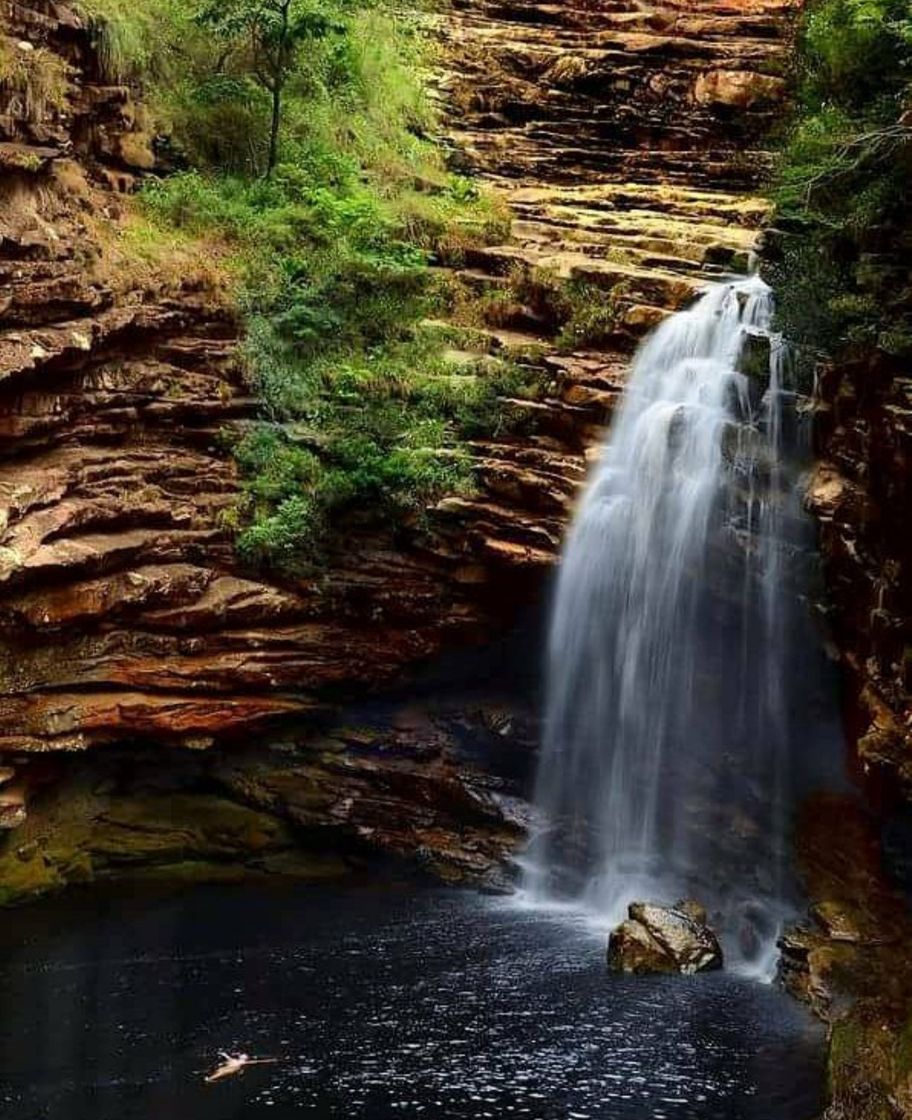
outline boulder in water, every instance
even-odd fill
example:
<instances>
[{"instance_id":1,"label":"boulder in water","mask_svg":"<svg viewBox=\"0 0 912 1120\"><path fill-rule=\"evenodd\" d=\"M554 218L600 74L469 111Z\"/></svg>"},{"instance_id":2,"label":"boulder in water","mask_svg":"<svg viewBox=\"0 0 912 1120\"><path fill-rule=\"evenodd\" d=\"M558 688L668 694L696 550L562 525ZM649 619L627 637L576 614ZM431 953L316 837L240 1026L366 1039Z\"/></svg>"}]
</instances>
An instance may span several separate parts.
<instances>
[{"instance_id":1,"label":"boulder in water","mask_svg":"<svg viewBox=\"0 0 912 1120\"><path fill-rule=\"evenodd\" d=\"M722 968L722 951L716 936L707 923L706 911L698 902L685 900L670 906L638 902L630 905L627 919L612 932L609 941L607 957L609 968L613 971L630 974L664 973L690 974Z\"/></svg>"}]
</instances>

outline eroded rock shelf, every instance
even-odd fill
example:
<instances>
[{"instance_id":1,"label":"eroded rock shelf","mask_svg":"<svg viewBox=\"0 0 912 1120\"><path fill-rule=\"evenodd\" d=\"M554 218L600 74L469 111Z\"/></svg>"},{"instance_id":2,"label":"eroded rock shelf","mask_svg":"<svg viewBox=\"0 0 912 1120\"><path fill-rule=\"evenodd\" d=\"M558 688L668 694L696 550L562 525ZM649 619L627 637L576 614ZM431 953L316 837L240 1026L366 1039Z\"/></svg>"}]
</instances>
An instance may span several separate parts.
<instances>
[{"instance_id":1,"label":"eroded rock shelf","mask_svg":"<svg viewBox=\"0 0 912 1120\"><path fill-rule=\"evenodd\" d=\"M532 601L557 553L587 459L623 387L628 356L642 334L711 279L744 268L768 209L756 193L767 165L762 138L784 93L785 42L793 5L785 0L750 3L458 3L436 24L447 62L437 86L453 163L499 192L514 216L510 240L443 263L449 282L478 293L518 284L542 297L515 305L510 319L478 324L479 347L518 355L544 372L549 389L541 401L513 403L532 414L531 433L477 443L478 496L445 499L418 525L393 533L351 525L339 533L325 576L304 581L274 580L239 569L225 513L236 499L237 481L219 433L256 415L237 353L237 326L202 262L177 259L171 271L131 263L128 192L155 161L133 91L103 78L87 31L65 3L5 0L0 9L7 36L56 52L72 68L69 107L36 114L7 90L0 115L0 747L4 762L0 807L5 823L21 830L58 757L88 750L202 748L261 740L355 689L389 682L445 646L493 632L516 606ZM205 780L247 805L293 820L304 789L316 792L304 828L313 830L317 816L356 844L487 874L520 830L492 800L468 829L452 806L474 797L472 779L449 746L425 756L388 735L365 764L343 734L267 795L210 770ZM559 344L547 292L574 279L604 291L617 310L607 344L575 350ZM24 873L39 857L52 885L71 873L51 854L39 820L27 843L10 839Z\"/></svg>"}]
</instances>

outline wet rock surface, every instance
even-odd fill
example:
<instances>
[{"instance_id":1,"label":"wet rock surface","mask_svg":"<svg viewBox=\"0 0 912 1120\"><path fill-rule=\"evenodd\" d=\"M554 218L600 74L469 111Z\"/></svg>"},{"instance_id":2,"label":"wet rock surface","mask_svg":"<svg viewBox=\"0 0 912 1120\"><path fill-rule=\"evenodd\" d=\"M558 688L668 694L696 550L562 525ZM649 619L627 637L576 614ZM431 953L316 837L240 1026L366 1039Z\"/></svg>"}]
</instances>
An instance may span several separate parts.
<instances>
[{"instance_id":1,"label":"wet rock surface","mask_svg":"<svg viewBox=\"0 0 912 1120\"><path fill-rule=\"evenodd\" d=\"M878 818L850 796L822 795L808 801L797 823L799 869L812 902L810 920L785 932L780 942L780 982L795 996L810 1005L829 1030L829 1103L824 1120L899 1120L912 1114L912 963L909 952L912 930L908 900L886 873Z\"/></svg>"},{"instance_id":2,"label":"wet rock surface","mask_svg":"<svg viewBox=\"0 0 912 1120\"><path fill-rule=\"evenodd\" d=\"M531 810L524 798L534 751L535 723L516 700L471 696L439 701L379 704L299 727L296 734L264 738L253 746L197 751L159 745L115 747L69 759L46 754L26 767L31 811L19 821L0 854L0 904L14 904L79 883L139 877L199 881L350 878L407 863L420 877L502 893L513 889L513 854L524 842Z\"/></svg>"},{"instance_id":3,"label":"wet rock surface","mask_svg":"<svg viewBox=\"0 0 912 1120\"><path fill-rule=\"evenodd\" d=\"M682 900L672 907L639 902L630 905L627 919L611 933L607 953L608 967L615 972L633 974L668 973L690 974L721 969L723 965L722 951L716 936L707 924L705 908L693 900Z\"/></svg>"}]
</instances>

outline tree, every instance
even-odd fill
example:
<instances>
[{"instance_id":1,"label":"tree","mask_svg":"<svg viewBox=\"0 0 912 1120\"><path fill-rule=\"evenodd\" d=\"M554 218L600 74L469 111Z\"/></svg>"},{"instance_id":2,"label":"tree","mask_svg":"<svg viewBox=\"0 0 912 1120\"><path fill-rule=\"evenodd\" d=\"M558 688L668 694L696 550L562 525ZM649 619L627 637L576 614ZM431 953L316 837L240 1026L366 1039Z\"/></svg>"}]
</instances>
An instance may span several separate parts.
<instances>
[{"instance_id":1,"label":"tree","mask_svg":"<svg viewBox=\"0 0 912 1120\"><path fill-rule=\"evenodd\" d=\"M303 0L205 0L197 19L226 43L223 62L232 54L243 54L251 77L270 95L271 113L266 177L270 177L278 158L284 92L295 65L298 52L305 41L319 39L345 29Z\"/></svg>"}]
</instances>

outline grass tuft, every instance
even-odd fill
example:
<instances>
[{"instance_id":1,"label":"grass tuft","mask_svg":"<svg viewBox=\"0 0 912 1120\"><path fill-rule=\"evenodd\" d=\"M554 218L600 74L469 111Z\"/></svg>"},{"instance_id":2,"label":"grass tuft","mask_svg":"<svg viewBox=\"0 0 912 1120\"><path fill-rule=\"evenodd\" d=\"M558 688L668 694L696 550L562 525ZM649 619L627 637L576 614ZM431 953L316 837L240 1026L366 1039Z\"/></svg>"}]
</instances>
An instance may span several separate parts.
<instances>
[{"instance_id":1,"label":"grass tuft","mask_svg":"<svg viewBox=\"0 0 912 1120\"><path fill-rule=\"evenodd\" d=\"M0 87L8 101L7 111L36 124L41 123L51 114L60 114L66 111L71 90L70 67L62 57L48 49L0 35Z\"/></svg>"}]
</instances>

